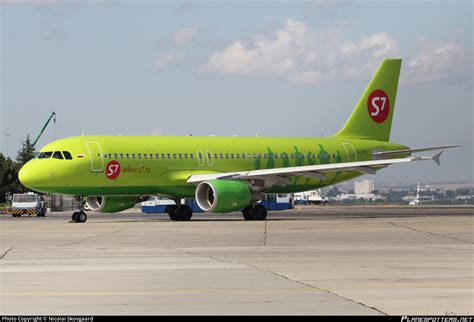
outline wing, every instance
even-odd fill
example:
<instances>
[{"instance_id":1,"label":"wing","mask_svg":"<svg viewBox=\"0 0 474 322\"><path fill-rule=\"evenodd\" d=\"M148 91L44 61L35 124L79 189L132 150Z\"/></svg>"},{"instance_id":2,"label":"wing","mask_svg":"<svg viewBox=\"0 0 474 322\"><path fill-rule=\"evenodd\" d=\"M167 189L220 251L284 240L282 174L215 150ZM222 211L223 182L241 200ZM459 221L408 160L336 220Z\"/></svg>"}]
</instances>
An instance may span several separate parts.
<instances>
[{"instance_id":1,"label":"wing","mask_svg":"<svg viewBox=\"0 0 474 322\"><path fill-rule=\"evenodd\" d=\"M249 181L255 179L262 179L276 185L284 185L290 182L288 177L293 176L305 176L318 179L324 179L327 172L344 171L356 171L365 174L375 174L375 171L392 164L404 163L417 161L434 160L439 166L442 151L431 157L408 157L404 158L349 162L343 163L290 167L267 169L236 172L204 174L198 174L190 176L187 181L188 183L197 184L203 181L215 179L240 180Z\"/></svg>"},{"instance_id":2,"label":"wing","mask_svg":"<svg viewBox=\"0 0 474 322\"><path fill-rule=\"evenodd\" d=\"M374 159L383 159L387 157L392 157L403 154L409 154L413 153L444 149L449 148L460 147L460 145L445 145L443 146L439 146L427 147L408 149L399 150L383 151L377 151L372 153Z\"/></svg>"}]
</instances>

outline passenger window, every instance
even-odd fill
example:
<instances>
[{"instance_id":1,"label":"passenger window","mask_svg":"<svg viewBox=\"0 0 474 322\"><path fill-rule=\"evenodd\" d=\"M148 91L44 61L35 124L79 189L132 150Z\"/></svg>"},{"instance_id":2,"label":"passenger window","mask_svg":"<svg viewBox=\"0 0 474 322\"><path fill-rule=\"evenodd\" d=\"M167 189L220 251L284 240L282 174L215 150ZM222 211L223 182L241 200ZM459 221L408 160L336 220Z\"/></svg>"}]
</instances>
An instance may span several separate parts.
<instances>
[{"instance_id":1,"label":"passenger window","mask_svg":"<svg viewBox=\"0 0 474 322\"><path fill-rule=\"evenodd\" d=\"M245 159L245 153L242 153L242 159Z\"/></svg>"},{"instance_id":2,"label":"passenger window","mask_svg":"<svg viewBox=\"0 0 474 322\"><path fill-rule=\"evenodd\" d=\"M144 159L147 159L147 154L144 154Z\"/></svg>"},{"instance_id":3,"label":"passenger window","mask_svg":"<svg viewBox=\"0 0 474 322\"><path fill-rule=\"evenodd\" d=\"M171 159L171 154L167 154L167 158L170 159Z\"/></svg>"},{"instance_id":4,"label":"passenger window","mask_svg":"<svg viewBox=\"0 0 474 322\"><path fill-rule=\"evenodd\" d=\"M179 159L182 159L182 154L180 152L178 155Z\"/></svg>"},{"instance_id":5,"label":"passenger window","mask_svg":"<svg viewBox=\"0 0 474 322\"><path fill-rule=\"evenodd\" d=\"M115 152L114 157L116 159L118 159L118 156Z\"/></svg>"},{"instance_id":6,"label":"passenger window","mask_svg":"<svg viewBox=\"0 0 474 322\"><path fill-rule=\"evenodd\" d=\"M220 159L223 159L223 154L221 152L220 156Z\"/></svg>"},{"instance_id":7,"label":"passenger window","mask_svg":"<svg viewBox=\"0 0 474 322\"><path fill-rule=\"evenodd\" d=\"M65 158L65 159L70 160L72 160L72 155L67 151L62 151Z\"/></svg>"},{"instance_id":8,"label":"passenger window","mask_svg":"<svg viewBox=\"0 0 474 322\"><path fill-rule=\"evenodd\" d=\"M150 159L153 159L153 154L151 154L149 155Z\"/></svg>"},{"instance_id":9,"label":"passenger window","mask_svg":"<svg viewBox=\"0 0 474 322\"><path fill-rule=\"evenodd\" d=\"M120 159L123 159L123 154L121 152L120 156Z\"/></svg>"},{"instance_id":10,"label":"passenger window","mask_svg":"<svg viewBox=\"0 0 474 322\"><path fill-rule=\"evenodd\" d=\"M130 157L130 155L128 154L126 154L126 158L129 159Z\"/></svg>"},{"instance_id":11,"label":"passenger window","mask_svg":"<svg viewBox=\"0 0 474 322\"><path fill-rule=\"evenodd\" d=\"M278 154L276 154L274 155L275 159L278 159Z\"/></svg>"},{"instance_id":12,"label":"passenger window","mask_svg":"<svg viewBox=\"0 0 474 322\"><path fill-rule=\"evenodd\" d=\"M264 157L264 159L267 159L267 154L265 152ZM271 155L270 153L270 157L271 159Z\"/></svg>"},{"instance_id":13,"label":"passenger window","mask_svg":"<svg viewBox=\"0 0 474 322\"><path fill-rule=\"evenodd\" d=\"M52 157L56 159L63 159L63 157L60 151L55 151Z\"/></svg>"},{"instance_id":14,"label":"passenger window","mask_svg":"<svg viewBox=\"0 0 474 322\"><path fill-rule=\"evenodd\" d=\"M138 155L138 159L141 159L141 153L136 154Z\"/></svg>"},{"instance_id":15,"label":"passenger window","mask_svg":"<svg viewBox=\"0 0 474 322\"><path fill-rule=\"evenodd\" d=\"M239 159L240 159L240 154L236 154L236 158Z\"/></svg>"},{"instance_id":16,"label":"passenger window","mask_svg":"<svg viewBox=\"0 0 474 322\"><path fill-rule=\"evenodd\" d=\"M161 153L162 159L165 159L165 154L163 153L162 155Z\"/></svg>"},{"instance_id":17,"label":"passenger window","mask_svg":"<svg viewBox=\"0 0 474 322\"><path fill-rule=\"evenodd\" d=\"M135 154L132 154L132 158L135 159Z\"/></svg>"},{"instance_id":18,"label":"passenger window","mask_svg":"<svg viewBox=\"0 0 474 322\"><path fill-rule=\"evenodd\" d=\"M186 152L184 155L185 160L186 159L188 159L188 154Z\"/></svg>"},{"instance_id":19,"label":"passenger window","mask_svg":"<svg viewBox=\"0 0 474 322\"><path fill-rule=\"evenodd\" d=\"M159 154L157 152L155 155L156 160L157 159L159 159Z\"/></svg>"},{"instance_id":20,"label":"passenger window","mask_svg":"<svg viewBox=\"0 0 474 322\"><path fill-rule=\"evenodd\" d=\"M104 154L104 158L107 158L107 154Z\"/></svg>"},{"instance_id":21,"label":"passenger window","mask_svg":"<svg viewBox=\"0 0 474 322\"><path fill-rule=\"evenodd\" d=\"M108 158L111 159L112 159L112 154L108 154Z\"/></svg>"},{"instance_id":22,"label":"passenger window","mask_svg":"<svg viewBox=\"0 0 474 322\"><path fill-rule=\"evenodd\" d=\"M190 158L193 159L194 159L194 154L190 154Z\"/></svg>"},{"instance_id":23,"label":"passenger window","mask_svg":"<svg viewBox=\"0 0 474 322\"><path fill-rule=\"evenodd\" d=\"M226 159L230 158L229 157L229 155L227 154L225 154Z\"/></svg>"},{"instance_id":24,"label":"passenger window","mask_svg":"<svg viewBox=\"0 0 474 322\"><path fill-rule=\"evenodd\" d=\"M176 154L173 154L173 159L176 159Z\"/></svg>"}]
</instances>

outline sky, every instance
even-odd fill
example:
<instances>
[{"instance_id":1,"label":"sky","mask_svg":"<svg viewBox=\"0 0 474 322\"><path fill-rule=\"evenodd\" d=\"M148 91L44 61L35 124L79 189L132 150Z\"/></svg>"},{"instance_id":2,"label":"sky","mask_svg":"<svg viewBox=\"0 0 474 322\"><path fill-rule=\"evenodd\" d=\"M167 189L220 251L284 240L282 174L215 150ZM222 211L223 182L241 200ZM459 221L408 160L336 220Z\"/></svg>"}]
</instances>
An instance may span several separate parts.
<instances>
[{"instance_id":1,"label":"sky","mask_svg":"<svg viewBox=\"0 0 474 322\"><path fill-rule=\"evenodd\" d=\"M14 157L28 133L34 139L53 110L57 113L57 122L49 127L38 142L38 148L57 138L86 134L131 135L214 135L319 137L333 134L343 126L380 62L387 57L403 58L400 82L390 140L413 147L461 143L461 148L444 151L440 168L434 162L394 166L377 173L375 180L381 182L423 181L430 182L473 180L473 5L471 1L224 1L130 1L0 0L0 116L1 152Z\"/></svg>"}]
</instances>

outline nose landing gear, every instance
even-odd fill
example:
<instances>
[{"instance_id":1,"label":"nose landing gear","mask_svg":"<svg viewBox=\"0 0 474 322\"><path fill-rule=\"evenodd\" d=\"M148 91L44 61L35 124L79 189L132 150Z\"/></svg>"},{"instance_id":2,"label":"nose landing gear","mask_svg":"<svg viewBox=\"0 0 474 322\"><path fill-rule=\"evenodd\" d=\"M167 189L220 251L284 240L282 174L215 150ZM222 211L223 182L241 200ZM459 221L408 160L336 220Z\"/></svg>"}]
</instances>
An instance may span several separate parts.
<instances>
[{"instance_id":1,"label":"nose landing gear","mask_svg":"<svg viewBox=\"0 0 474 322\"><path fill-rule=\"evenodd\" d=\"M79 211L74 212L72 215L72 221L76 222L77 223L83 223L87 221L87 215L84 210L85 206L85 202L83 197L81 195L79 198L78 196L79 202Z\"/></svg>"},{"instance_id":2,"label":"nose landing gear","mask_svg":"<svg viewBox=\"0 0 474 322\"><path fill-rule=\"evenodd\" d=\"M86 222L87 218L87 214L83 211L82 210L78 212L74 212L72 215L72 219L73 221L78 223L82 223Z\"/></svg>"}]
</instances>

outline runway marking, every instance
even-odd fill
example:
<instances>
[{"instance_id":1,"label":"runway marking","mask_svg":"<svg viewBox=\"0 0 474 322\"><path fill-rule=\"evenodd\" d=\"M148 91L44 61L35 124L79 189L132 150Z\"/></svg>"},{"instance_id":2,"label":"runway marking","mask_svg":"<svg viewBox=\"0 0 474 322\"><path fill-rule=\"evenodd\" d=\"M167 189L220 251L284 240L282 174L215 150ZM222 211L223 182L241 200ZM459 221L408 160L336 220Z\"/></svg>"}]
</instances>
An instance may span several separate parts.
<instances>
[{"instance_id":1,"label":"runway marking","mask_svg":"<svg viewBox=\"0 0 474 322\"><path fill-rule=\"evenodd\" d=\"M396 227L403 228L411 230L418 232L427 234L438 237L446 238L454 240L471 244L474 244L474 242L453 237L439 234L434 233L427 231L422 230L406 226L394 223L389 221L384 221L387 223L392 225Z\"/></svg>"}]
</instances>

